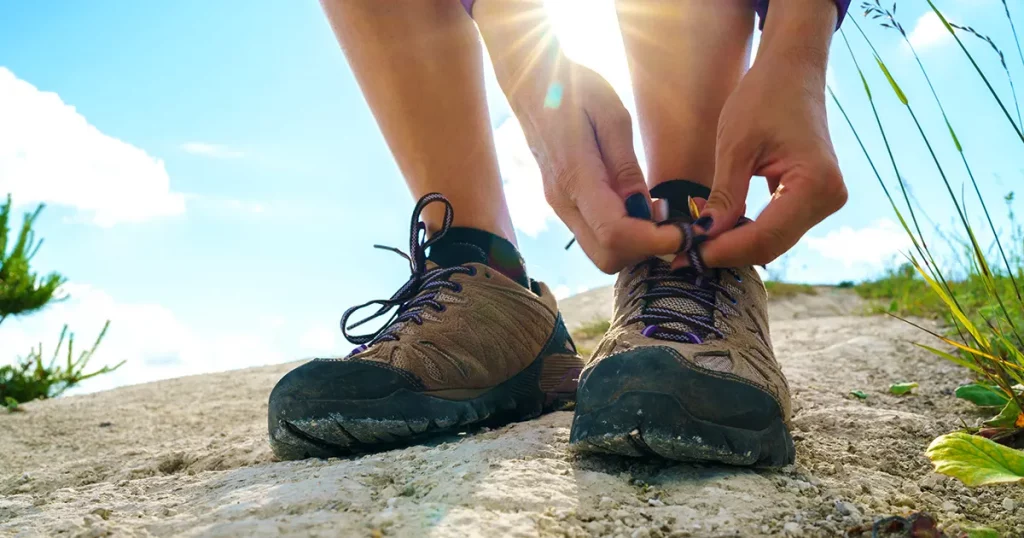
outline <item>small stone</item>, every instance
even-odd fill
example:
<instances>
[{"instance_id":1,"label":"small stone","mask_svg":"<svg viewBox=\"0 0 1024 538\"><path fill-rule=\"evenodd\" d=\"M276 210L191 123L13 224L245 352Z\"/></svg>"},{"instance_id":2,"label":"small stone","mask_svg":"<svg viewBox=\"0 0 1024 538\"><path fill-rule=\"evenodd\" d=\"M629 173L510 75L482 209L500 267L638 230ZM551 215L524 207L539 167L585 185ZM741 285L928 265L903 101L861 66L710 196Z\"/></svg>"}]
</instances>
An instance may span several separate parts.
<instances>
[{"instance_id":1,"label":"small stone","mask_svg":"<svg viewBox=\"0 0 1024 538\"><path fill-rule=\"evenodd\" d=\"M909 496L913 496L920 495L921 491L918 485L912 482L907 482L902 485L901 490L903 493Z\"/></svg>"},{"instance_id":2,"label":"small stone","mask_svg":"<svg viewBox=\"0 0 1024 538\"><path fill-rule=\"evenodd\" d=\"M940 488L945 479L946 476L935 473L931 473L920 481L919 484L922 489L935 489Z\"/></svg>"},{"instance_id":3,"label":"small stone","mask_svg":"<svg viewBox=\"0 0 1024 538\"><path fill-rule=\"evenodd\" d=\"M89 513L99 516L102 520L108 520L112 512L109 508L96 508Z\"/></svg>"},{"instance_id":4,"label":"small stone","mask_svg":"<svg viewBox=\"0 0 1024 538\"><path fill-rule=\"evenodd\" d=\"M387 499L398 496L399 492L393 485L389 485L382 490L381 490L379 494L379 498Z\"/></svg>"},{"instance_id":5,"label":"small stone","mask_svg":"<svg viewBox=\"0 0 1024 538\"><path fill-rule=\"evenodd\" d=\"M793 536L802 536L803 532L799 524L795 522L788 522L783 525L783 530L786 535Z\"/></svg>"},{"instance_id":6,"label":"small stone","mask_svg":"<svg viewBox=\"0 0 1024 538\"><path fill-rule=\"evenodd\" d=\"M1002 503L1001 503L1004 510L1011 512L1015 509L1016 505L1015 501L1012 498L1008 497L1003 499Z\"/></svg>"},{"instance_id":7,"label":"small stone","mask_svg":"<svg viewBox=\"0 0 1024 538\"><path fill-rule=\"evenodd\" d=\"M631 538L650 538L650 531L646 528L641 528L635 529L631 535Z\"/></svg>"},{"instance_id":8,"label":"small stone","mask_svg":"<svg viewBox=\"0 0 1024 538\"><path fill-rule=\"evenodd\" d=\"M609 510L615 508L619 504L615 500L610 497L604 496L599 500L598 507L603 510Z\"/></svg>"},{"instance_id":9,"label":"small stone","mask_svg":"<svg viewBox=\"0 0 1024 538\"><path fill-rule=\"evenodd\" d=\"M958 512L958 506L954 502L947 500L941 504L941 509L946 512L950 512L953 513Z\"/></svg>"},{"instance_id":10,"label":"small stone","mask_svg":"<svg viewBox=\"0 0 1024 538\"><path fill-rule=\"evenodd\" d=\"M897 506L901 506L911 508L915 508L916 504L914 500L910 497L905 495L899 495L894 498L893 504Z\"/></svg>"},{"instance_id":11,"label":"small stone","mask_svg":"<svg viewBox=\"0 0 1024 538\"><path fill-rule=\"evenodd\" d=\"M110 427L114 424L112 422L106 421L102 421L104 422L100 422L98 426L102 428L105 428Z\"/></svg>"},{"instance_id":12,"label":"small stone","mask_svg":"<svg viewBox=\"0 0 1024 538\"><path fill-rule=\"evenodd\" d=\"M836 501L835 506L838 513L844 516L848 516L854 519L860 519L862 516L859 510L852 504L847 502L841 501Z\"/></svg>"},{"instance_id":13,"label":"small stone","mask_svg":"<svg viewBox=\"0 0 1024 538\"><path fill-rule=\"evenodd\" d=\"M655 507L660 507L665 505L666 504L659 499L655 498L651 498L647 501L650 506Z\"/></svg>"}]
</instances>

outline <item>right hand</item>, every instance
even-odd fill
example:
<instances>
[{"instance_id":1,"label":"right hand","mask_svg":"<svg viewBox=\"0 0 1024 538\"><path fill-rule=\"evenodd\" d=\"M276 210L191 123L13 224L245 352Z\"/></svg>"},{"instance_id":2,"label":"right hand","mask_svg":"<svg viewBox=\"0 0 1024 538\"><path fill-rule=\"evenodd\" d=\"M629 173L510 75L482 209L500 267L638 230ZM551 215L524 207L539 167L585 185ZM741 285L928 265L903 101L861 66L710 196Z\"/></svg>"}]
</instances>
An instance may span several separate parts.
<instances>
[{"instance_id":1,"label":"right hand","mask_svg":"<svg viewBox=\"0 0 1024 538\"><path fill-rule=\"evenodd\" d=\"M546 199L560 219L570 228L582 248L599 269L607 273L614 273L629 265L653 256L672 254L678 249L683 235L675 226L658 227L651 219L651 198L633 148L632 120L611 85L596 72L568 60L554 42L523 43L522 34L509 29L509 21L517 20L515 13L487 14L488 9L523 3L478 2L474 12L495 66L495 71L541 169ZM625 200L635 194L640 197L631 201L631 207L647 207L646 218L632 218L627 215Z\"/></svg>"}]
</instances>

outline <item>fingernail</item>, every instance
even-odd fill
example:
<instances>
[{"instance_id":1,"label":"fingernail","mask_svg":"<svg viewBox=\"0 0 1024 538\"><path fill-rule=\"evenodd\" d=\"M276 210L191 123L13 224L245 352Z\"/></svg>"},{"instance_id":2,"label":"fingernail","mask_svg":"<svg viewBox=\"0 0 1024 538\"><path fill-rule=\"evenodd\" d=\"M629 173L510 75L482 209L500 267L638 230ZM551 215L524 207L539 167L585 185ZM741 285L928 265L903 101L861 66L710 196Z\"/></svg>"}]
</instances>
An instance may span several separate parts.
<instances>
[{"instance_id":1,"label":"fingernail","mask_svg":"<svg viewBox=\"0 0 1024 538\"><path fill-rule=\"evenodd\" d=\"M696 220L693 224L698 227L702 228L706 231L709 231L713 225L713 219L710 215L706 215Z\"/></svg>"},{"instance_id":2,"label":"fingernail","mask_svg":"<svg viewBox=\"0 0 1024 538\"><path fill-rule=\"evenodd\" d=\"M647 220L651 220L652 216L651 208L646 198L643 193L636 193L627 198L625 203L628 216L639 219Z\"/></svg>"}]
</instances>

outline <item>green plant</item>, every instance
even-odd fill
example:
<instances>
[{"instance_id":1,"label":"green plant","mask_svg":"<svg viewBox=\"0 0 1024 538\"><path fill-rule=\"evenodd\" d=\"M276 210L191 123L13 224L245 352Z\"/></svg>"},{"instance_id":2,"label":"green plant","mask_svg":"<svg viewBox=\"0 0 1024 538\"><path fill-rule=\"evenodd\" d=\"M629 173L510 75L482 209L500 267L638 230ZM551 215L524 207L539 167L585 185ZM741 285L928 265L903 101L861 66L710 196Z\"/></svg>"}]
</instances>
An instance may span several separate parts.
<instances>
[{"instance_id":1,"label":"green plant","mask_svg":"<svg viewBox=\"0 0 1024 538\"><path fill-rule=\"evenodd\" d=\"M13 364L0 366L0 403L10 411L17 410L19 404L39 398L50 398L58 396L82 381L117 369L123 362L111 367L106 367L87 373L86 367L109 327L108 320L92 347L75 357L74 352L74 335L68 333L67 326L63 329L51 360L45 363L42 343ZM26 215L12 245L9 241L12 202L9 194L6 201L0 208L0 323L12 316L24 316L38 311L51 302L64 299L55 295L66 279L57 272L41 277L32 270L30 262L42 245L42 240L36 241L33 225L43 208L42 204L33 212ZM67 356L65 361L58 363L58 356L67 340Z\"/></svg>"},{"instance_id":2,"label":"green plant","mask_svg":"<svg viewBox=\"0 0 1024 538\"><path fill-rule=\"evenodd\" d=\"M800 295L817 295L817 289L810 285L806 284L796 284L772 280L768 280L764 282L767 293L770 298L779 298L790 297Z\"/></svg>"},{"instance_id":3,"label":"green plant","mask_svg":"<svg viewBox=\"0 0 1024 538\"><path fill-rule=\"evenodd\" d=\"M1007 250L994 224L964 148L925 67L896 16L896 5L888 9L875 0L863 2L864 15L880 21L882 27L899 32L910 51L944 122L953 149L983 211L984 221L993 238L994 249L983 248L966 210L966 200L957 196L951 183L954 172L943 167L942 144L927 133L919 119L920 104L911 101L859 23L851 21L869 47L877 67L923 141L957 217L959 241L954 241L962 270L958 273L941 266L921 229L919 219L900 170L886 128L877 110L876 97L844 31L840 33L860 77L886 152L880 160L866 149L859 131L830 87L829 93L854 134L889 203L912 244L908 262L877 281L858 286L858 293L873 298L888 298L891 302L882 308L894 316L919 315L941 316L951 324L949 334L932 334L956 350L951 352L918 343L923 348L973 371L991 397L969 390L962 393L991 403L998 396L1005 401L999 415L986 423L987 429L969 428L967 433L939 437L928 452L938 471L956 476L969 485L980 485L992 481L969 478L975 471L984 474L984 458L967 457L976 453L1020 456L1020 452L996 443L1017 446L1024 430L1020 387L1024 382L1024 344L1020 329L1024 324L1024 304L1017 278L1024 279L1020 251ZM957 28L982 39L997 52L1008 76L1005 59L993 40L969 27L950 23L932 0L927 3L964 53L1023 143L1024 135L988 79L957 34ZM876 162L888 161L899 188L899 202L893 196ZM1014 224L1010 245L1020 246L1019 227ZM1011 78L1011 96L1019 110ZM968 436L964 446L957 435ZM951 443L957 450L942 449Z\"/></svg>"},{"instance_id":4,"label":"green plant","mask_svg":"<svg viewBox=\"0 0 1024 538\"><path fill-rule=\"evenodd\" d=\"M44 355L42 343L38 348L33 348L27 356L20 359L16 364L0 366L0 396L9 410L16 410L19 403L27 402L39 398L53 398L61 395L68 389L87 379L114 371L122 365L124 360L114 366L106 366L86 374L86 367L109 328L108 320L91 347L75 357L74 350L74 334L69 334L67 325L63 328L56 348L49 362L44 364ZM64 361L57 361L67 339L66 356Z\"/></svg>"}]
</instances>

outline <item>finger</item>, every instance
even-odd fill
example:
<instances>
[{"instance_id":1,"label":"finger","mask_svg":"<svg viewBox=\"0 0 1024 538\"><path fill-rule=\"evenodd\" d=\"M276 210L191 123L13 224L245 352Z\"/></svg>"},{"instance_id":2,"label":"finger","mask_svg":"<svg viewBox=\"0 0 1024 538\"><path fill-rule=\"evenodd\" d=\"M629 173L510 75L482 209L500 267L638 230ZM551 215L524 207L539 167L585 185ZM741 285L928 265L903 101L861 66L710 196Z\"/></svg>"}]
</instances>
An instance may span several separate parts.
<instances>
[{"instance_id":1,"label":"finger","mask_svg":"<svg viewBox=\"0 0 1024 538\"><path fill-rule=\"evenodd\" d=\"M798 193L783 189L778 191L757 219L744 226L725 231L720 235L704 243L701 248L702 257L707 267L735 267L753 265L765 265L774 260L793 247L806 232L830 213L823 213L816 208L817 204Z\"/></svg>"},{"instance_id":2,"label":"finger","mask_svg":"<svg viewBox=\"0 0 1024 538\"><path fill-rule=\"evenodd\" d=\"M649 191L635 153L633 141L632 121L628 111L617 101L608 105L609 111L601 111L591 116L597 143L612 189L624 199L641 192L647 207L647 215L641 218L650 219L651 208Z\"/></svg>"},{"instance_id":3,"label":"finger","mask_svg":"<svg viewBox=\"0 0 1024 538\"><path fill-rule=\"evenodd\" d=\"M621 198L606 185L596 182L583 192L576 193L574 201L580 213L593 233L599 247L606 251L608 256L622 265L639 261L648 257L673 253L678 250L683 238L681 230L674 226L666 226L660 227L650 221L628 218Z\"/></svg>"},{"instance_id":4,"label":"finger","mask_svg":"<svg viewBox=\"0 0 1024 538\"><path fill-rule=\"evenodd\" d=\"M741 142L732 144L720 142L716 156L716 171L710 195L697 224L707 230L712 237L716 236L732 228L743 214L751 177L756 164L756 150L753 145Z\"/></svg>"}]
</instances>

